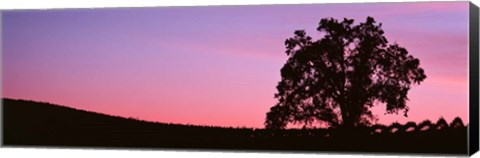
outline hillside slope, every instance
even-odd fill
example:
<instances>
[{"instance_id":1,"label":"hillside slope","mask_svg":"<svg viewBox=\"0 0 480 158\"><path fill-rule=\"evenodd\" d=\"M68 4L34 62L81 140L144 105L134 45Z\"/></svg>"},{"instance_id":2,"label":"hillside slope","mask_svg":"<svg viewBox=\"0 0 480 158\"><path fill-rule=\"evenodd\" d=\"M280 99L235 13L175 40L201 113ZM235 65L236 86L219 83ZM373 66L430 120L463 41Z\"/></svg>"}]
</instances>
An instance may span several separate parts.
<instances>
[{"instance_id":1,"label":"hillside slope","mask_svg":"<svg viewBox=\"0 0 480 158\"><path fill-rule=\"evenodd\" d=\"M332 151L406 153L418 153L467 154L467 127L442 130L418 131L406 133L386 134L363 134L359 131L350 131L345 135L331 129L293 130L275 130L240 128L229 128L194 126L148 122L85 111L52 104L21 100L3 99L3 144L7 146L44 146L67 147L116 147L141 148L210 149L270 150L307 151Z\"/></svg>"},{"instance_id":2,"label":"hillside slope","mask_svg":"<svg viewBox=\"0 0 480 158\"><path fill-rule=\"evenodd\" d=\"M191 147L204 147L228 145L233 145L229 139L233 139L237 142L243 137L247 137L244 133L250 129L217 128L168 124L148 122L107 115L98 113L85 111L47 103L43 103L21 100L3 99L4 125L4 145L36 145L69 146L119 147L170 147L174 148Z\"/></svg>"}]
</instances>

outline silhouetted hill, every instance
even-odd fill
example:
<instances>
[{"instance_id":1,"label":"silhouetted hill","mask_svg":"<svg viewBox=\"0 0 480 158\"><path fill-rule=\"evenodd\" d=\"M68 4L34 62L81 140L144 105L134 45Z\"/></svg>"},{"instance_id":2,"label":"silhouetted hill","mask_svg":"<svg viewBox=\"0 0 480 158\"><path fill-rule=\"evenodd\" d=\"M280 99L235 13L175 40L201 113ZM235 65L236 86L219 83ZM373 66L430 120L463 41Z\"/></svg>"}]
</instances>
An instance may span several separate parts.
<instances>
[{"instance_id":1,"label":"silhouetted hill","mask_svg":"<svg viewBox=\"0 0 480 158\"><path fill-rule=\"evenodd\" d=\"M113 116L66 107L47 103L43 103L21 100L3 99L4 119L4 144L9 145L41 145L64 146L129 147L172 147L176 148L189 147L199 147L201 146L210 147L205 144L225 145L232 144L227 140L231 137L235 138L243 136L246 129L241 129L192 126L149 122Z\"/></svg>"},{"instance_id":2,"label":"silhouetted hill","mask_svg":"<svg viewBox=\"0 0 480 158\"><path fill-rule=\"evenodd\" d=\"M283 130L276 130L241 128L226 128L157 123L106 115L52 104L21 100L3 99L3 144L9 146L57 146L80 147L119 147L142 148L164 148L229 149L252 150L277 150L300 151L335 151L368 152L423 153L467 154L467 131L463 123L453 122L450 128L444 121L439 121L442 128L426 120L418 125L411 123L405 125L393 124L389 127L379 126L360 128L353 131L344 132L334 129L315 129L303 130L299 129ZM415 130L408 130L411 126Z\"/></svg>"}]
</instances>

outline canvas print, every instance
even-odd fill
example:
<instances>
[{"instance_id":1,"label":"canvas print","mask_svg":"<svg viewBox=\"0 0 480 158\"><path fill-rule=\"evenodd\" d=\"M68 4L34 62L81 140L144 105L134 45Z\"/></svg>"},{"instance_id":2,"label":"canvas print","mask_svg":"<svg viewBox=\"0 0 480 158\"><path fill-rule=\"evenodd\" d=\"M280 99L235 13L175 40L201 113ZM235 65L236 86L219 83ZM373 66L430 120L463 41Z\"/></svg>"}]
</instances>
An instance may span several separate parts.
<instances>
[{"instance_id":1,"label":"canvas print","mask_svg":"<svg viewBox=\"0 0 480 158\"><path fill-rule=\"evenodd\" d=\"M261 151L403 153L430 154L468 154L469 100L469 1L450 2L319 4L170 7L22 10L2 10L2 94L3 146L155 149L199 149Z\"/></svg>"}]
</instances>

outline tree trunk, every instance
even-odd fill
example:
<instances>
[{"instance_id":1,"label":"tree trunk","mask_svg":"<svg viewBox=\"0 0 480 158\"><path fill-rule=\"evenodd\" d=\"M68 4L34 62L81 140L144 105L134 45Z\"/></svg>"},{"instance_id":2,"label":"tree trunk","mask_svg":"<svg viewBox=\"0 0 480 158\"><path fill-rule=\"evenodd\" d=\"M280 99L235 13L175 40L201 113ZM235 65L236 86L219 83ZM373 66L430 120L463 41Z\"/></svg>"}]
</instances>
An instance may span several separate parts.
<instances>
[{"instance_id":1,"label":"tree trunk","mask_svg":"<svg viewBox=\"0 0 480 158\"><path fill-rule=\"evenodd\" d=\"M352 119L348 114L348 112L345 112L345 115L344 112L342 112L342 126L347 127L353 127L354 125L354 121Z\"/></svg>"},{"instance_id":2,"label":"tree trunk","mask_svg":"<svg viewBox=\"0 0 480 158\"><path fill-rule=\"evenodd\" d=\"M354 121L349 112L347 108L345 103L341 103L340 105L340 109L342 116L342 122L341 126L344 128L350 129L354 127Z\"/></svg>"}]
</instances>

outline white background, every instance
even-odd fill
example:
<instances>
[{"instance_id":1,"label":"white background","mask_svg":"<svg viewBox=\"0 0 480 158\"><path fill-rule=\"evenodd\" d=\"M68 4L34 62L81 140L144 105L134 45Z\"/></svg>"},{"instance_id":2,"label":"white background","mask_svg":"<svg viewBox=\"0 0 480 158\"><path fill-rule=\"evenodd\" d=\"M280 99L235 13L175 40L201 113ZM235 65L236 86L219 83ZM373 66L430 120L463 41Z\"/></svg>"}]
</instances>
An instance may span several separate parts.
<instances>
[{"instance_id":1,"label":"white background","mask_svg":"<svg viewBox=\"0 0 480 158\"><path fill-rule=\"evenodd\" d=\"M183 157L206 158L214 157L245 158L307 158L320 157L335 158L356 157L360 158L371 157L433 157L431 156L419 156L405 155L401 156L397 155L393 156L381 155L347 153L346 154L320 153L313 154L309 153L280 153L258 152L247 152L239 151L235 152L227 151L214 151L182 150L137 150L125 149L121 150L117 149L75 149L53 148L22 148L2 147L0 150L0 157L44 157L53 158L57 157L78 158L100 157L104 158L108 157L121 158L134 157L138 158L161 157ZM294 1L288 0L223 0L221 3L214 0L181 0L173 1L137 0L0 0L0 10L11 9L39 9L62 8L92 8L115 7L134 7L157 6L166 6L221 5L234 5L257 4L287 4L310 3L339 3L362 2L411 2L415 0L349 0L298 0ZM480 0L472 0L477 6L480 5ZM480 157L480 154L477 154L473 157ZM434 0L437 1L444 1L442 0Z\"/></svg>"}]
</instances>

